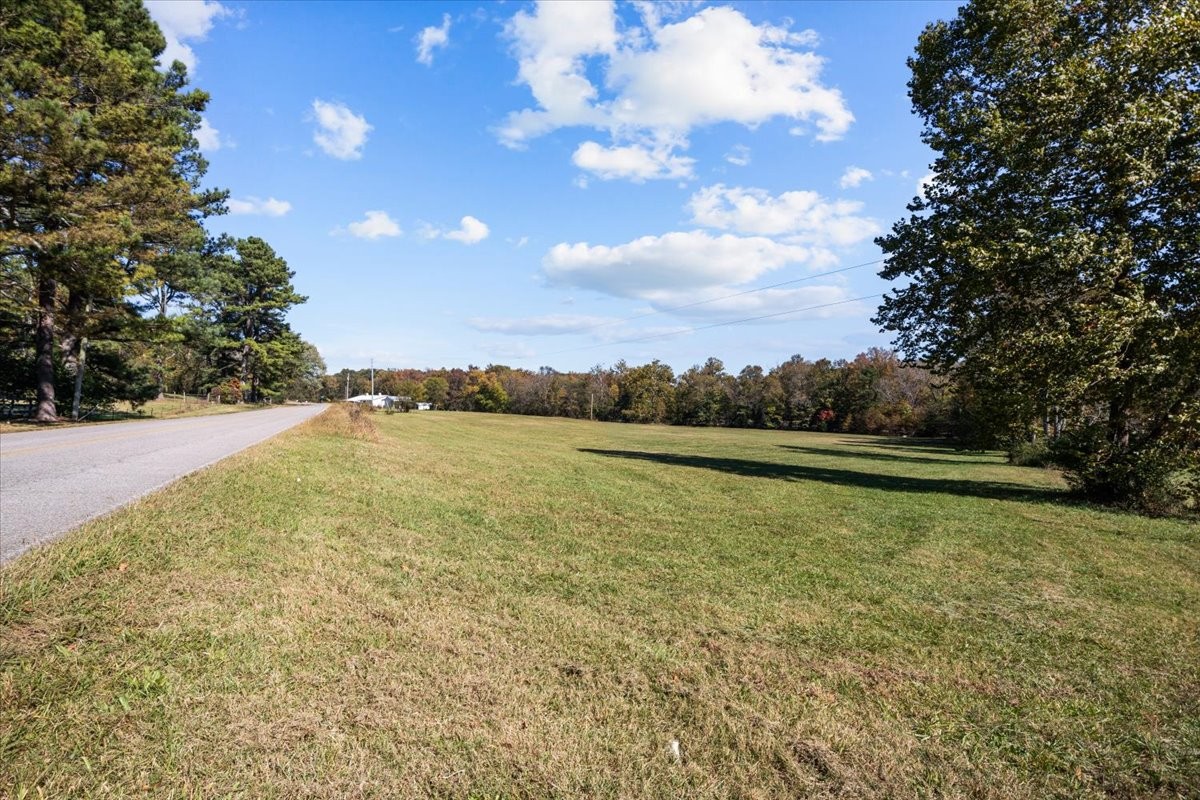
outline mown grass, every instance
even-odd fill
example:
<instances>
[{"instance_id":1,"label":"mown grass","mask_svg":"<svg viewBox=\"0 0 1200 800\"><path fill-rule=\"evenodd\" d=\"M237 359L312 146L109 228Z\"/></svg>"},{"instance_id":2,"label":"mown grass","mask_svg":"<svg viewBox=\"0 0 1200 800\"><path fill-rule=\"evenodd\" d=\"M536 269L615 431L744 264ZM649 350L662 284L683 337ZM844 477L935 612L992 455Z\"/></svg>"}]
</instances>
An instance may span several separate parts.
<instances>
[{"instance_id":1,"label":"mown grass","mask_svg":"<svg viewBox=\"0 0 1200 800\"><path fill-rule=\"evenodd\" d=\"M633 426L454 413L380 414L355 422L339 409L20 559L5 569L0 614L0 792L30 796L465 797L1196 797L1200 783L1200 536L1194 523L1136 517L1067 503L1058 476L920 442L851 436Z\"/></svg>"}]
</instances>

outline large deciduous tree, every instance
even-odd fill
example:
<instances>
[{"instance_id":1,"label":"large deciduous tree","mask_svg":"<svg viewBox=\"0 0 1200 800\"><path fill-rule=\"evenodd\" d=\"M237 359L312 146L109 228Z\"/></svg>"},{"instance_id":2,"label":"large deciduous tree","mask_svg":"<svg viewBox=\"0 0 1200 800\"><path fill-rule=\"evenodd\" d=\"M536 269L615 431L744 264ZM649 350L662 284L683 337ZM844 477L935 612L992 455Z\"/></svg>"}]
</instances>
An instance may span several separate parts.
<instances>
[{"instance_id":1,"label":"large deciduous tree","mask_svg":"<svg viewBox=\"0 0 1200 800\"><path fill-rule=\"evenodd\" d=\"M618 402L622 419L632 422L645 423L665 423L671 418L674 402L674 373L670 366L655 360L650 363L639 367L627 368L622 361L617 366L620 394Z\"/></svg>"},{"instance_id":2,"label":"large deciduous tree","mask_svg":"<svg viewBox=\"0 0 1200 800\"><path fill-rule=\"evenodd\" d=\"M886 297L875 321L894 333L904 354L958 375L989 402L997 430L1016 437L1044 429L1049 418L1069 420L1066 433L1077 443L1073 478L1098 499L1144 502L1169 478L1183 481L1195 465L1200 419L1200 5L1186 0L973 0L953 20L931 24L922 34L911 64L910 97L924 124L923 139L938 153L932 180L891 234L877 240L888 256L884 278L912 280Z\"/></svg>"},{"instance_id":3,"label":"large deciduous tree","mask_svg":"<svg viewBox=\"0 0 1200 800\"><path fill-rule=\"evenodd\" d=\"M130 286L141 280L162 243L179 241L203 214L219 209L224 194L197 190L206 167L193 135L208 97L203 91L185 91L186 72L178 62L162 73L156 68L166 40L138 0L8 0L0 5L0 189L0 257L29 271L32 295L28 314L35 319L36 419L53 420L57 415L55 388L56 345L62 335L66 309L109 308L123 301ZM86 312L74 316L87 323Z\"/></svg>"},{"instance_id":4,"label":"large deciduous tree","mask_svg":"<svg viewBox=\"0 0 1200 800\"><path fill-rule=\"evenodd\" d=\"M718 358L709 358L703 366L694 366L679 376L676 391L674 406L675 420L678 424L700 426L720 426L728 424L737 382L726 373L723 363Z\"/></svg>"},{"instance_id":5,"label":"large deciduous tree","mask_svg":"<svg viewBox=\"0 0 1200 800\"><path fill-rule=\"evenodd\" d=\"M285 391L288 399L306 401L317 401L322 399L322 378L325 374L326 366L324 361L315 345L303 341L300 357L296 363L294 373L290 384Z\"/></svg>"}]
</instances>

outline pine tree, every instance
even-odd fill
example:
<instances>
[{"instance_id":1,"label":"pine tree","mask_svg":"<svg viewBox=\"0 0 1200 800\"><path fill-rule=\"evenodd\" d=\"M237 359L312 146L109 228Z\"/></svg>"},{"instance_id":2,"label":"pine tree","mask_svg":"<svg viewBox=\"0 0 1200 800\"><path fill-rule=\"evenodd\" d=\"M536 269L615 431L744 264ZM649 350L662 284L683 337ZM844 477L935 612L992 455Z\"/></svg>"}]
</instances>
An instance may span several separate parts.
<instances>
[{"instance_id":1,"label":"pine tree","mask_svg":"<svg viewBox=\"0 0 1200 800\"><path fill-rule=\"evenodd\" d=\"M156 61L166 45L161 33L138 0L8 0L0 9L0 127L0 257L17 262L30 274L33 294L28 312L35 320L37 420L56 419L55 357L66 308L106 307L124 301L126 290L152 272L154 257L164 243L178 241L204 214L220 210L223 192L199 192L198 183L206 168L193 135L208 98L202 91L185 91L186 72L179 62L160 73Z\"/></svg>"},{"instance_id":2,"label":"pine tree","mask_svg":"<svg viewBox=\"0 0 1200 800\"><path fill-rule=\"evenodd\" d=\"M296 292L291 282L294 275L285 261L262 238L251 237L227 243L233 251L210 259L214 285L201 300L202 311L215 327L220 337L218 359L224 375L240 380L247 400L260 401L265 393L281 390L291 381L304 356L303 342L290 328L284 317L290 308L308 300Z\"/></svg>"}]
</instances>

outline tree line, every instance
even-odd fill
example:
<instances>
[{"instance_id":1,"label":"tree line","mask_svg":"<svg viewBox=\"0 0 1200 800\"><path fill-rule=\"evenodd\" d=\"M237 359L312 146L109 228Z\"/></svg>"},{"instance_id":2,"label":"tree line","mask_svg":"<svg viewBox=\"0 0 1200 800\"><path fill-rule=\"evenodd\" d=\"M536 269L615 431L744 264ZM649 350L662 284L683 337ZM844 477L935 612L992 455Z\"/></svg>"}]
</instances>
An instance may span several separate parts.
<instances>
[{"instance_id":1,"label":"tree line","mask_svg":"<svg viewBox=\"0 0 1200 800\"><path fill-rule=\"evenodd\" d=\"M319 356L286 322L287 309L305 301L292 287L293 272L263 239L207 236L202 221L225 212L226 192L200 186L207 167L195 136L209 96L187 86L186 70L179 61L162 70L158 62L167 42L139 0L13 0L0 6L0 269L0 397L34 400L34 420L55 421L66 404L75 418L84 406L107 405L119 400L141 403L163 391L202 392L215 389L220 398L259 401L281 395L293 382L325 372Z\"/></svg>"},{"instance_id":2,"label":"tree line","mask_svg":"<svg viewBox=\"0 0 1200 800\"><path fill-rule=\"evenodd\" d=\"M874 348L849 360L809 359L797 355L767 370L752 364L733 374L715 357L678 374L668 365L656 360L636 367L621 361L611 366L599 365L586 372L561 372L547 366L534 371L501 365L431 370L384 369L374 371L375 391L402 397L411 403L428 402L438 409L551 416L621 422L934 436L967 435L973 411L954 387L924 368L904 363L894 351ZM337 399L369 392L372 381L368 370L346 370L325 376L316 399Z\"/></svg>"}]
</instances>

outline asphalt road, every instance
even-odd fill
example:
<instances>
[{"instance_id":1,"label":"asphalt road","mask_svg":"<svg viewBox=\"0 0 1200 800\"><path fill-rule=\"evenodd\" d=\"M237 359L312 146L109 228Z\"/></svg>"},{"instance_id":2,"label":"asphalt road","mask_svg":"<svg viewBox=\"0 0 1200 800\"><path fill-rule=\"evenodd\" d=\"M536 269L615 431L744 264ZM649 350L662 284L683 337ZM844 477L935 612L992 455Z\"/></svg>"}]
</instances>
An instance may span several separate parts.
<instances>
[{"instance_id":1,"label":"asphalt road","mask_svg":"<svg viewBox=\"0 0 1200 800\"><path fill-rule=\"evenodd\" d=\"M87 521L120 507L183 476L273 436L321 412L323 405L306 405L170 420L149 420L5 434L0 437L0 564L34 546L51 540Z\"/></svg>"}]
</instances>

